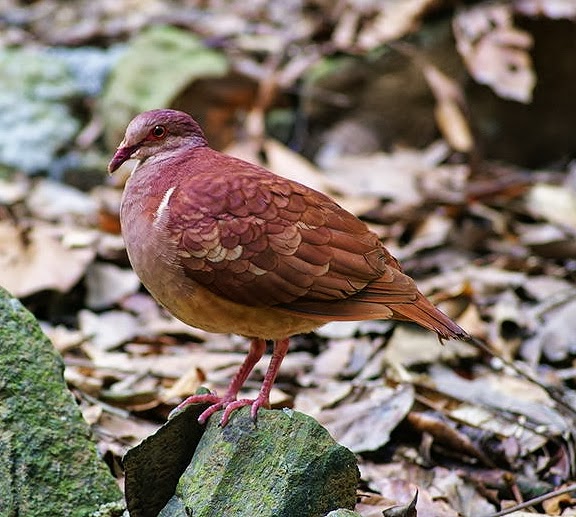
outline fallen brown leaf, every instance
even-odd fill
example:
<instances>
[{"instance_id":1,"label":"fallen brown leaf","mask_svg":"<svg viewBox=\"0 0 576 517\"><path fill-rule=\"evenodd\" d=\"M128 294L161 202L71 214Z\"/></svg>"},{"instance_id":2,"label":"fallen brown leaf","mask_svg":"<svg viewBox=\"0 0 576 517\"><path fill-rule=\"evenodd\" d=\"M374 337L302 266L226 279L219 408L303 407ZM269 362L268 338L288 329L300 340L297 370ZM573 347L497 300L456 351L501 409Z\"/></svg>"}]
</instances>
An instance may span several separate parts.
<instances>
[{"instance_id":1,"label":"fallen brown leaf","mask_svg":"<svg viewBox=\"0 0 576 517\"><path fill-rule=\"evenodd\" d=\"M69 247L64 244L66 233L72 230L69 226L57 225L38 222L29 230L25 230L8 221L0 221L0 284L15 296L24 297L43 290L55 290L61 292L67 292L82 278L88 266L94 259L96 252L93 245L78 247Z\"/></svg>"}]
</instances>

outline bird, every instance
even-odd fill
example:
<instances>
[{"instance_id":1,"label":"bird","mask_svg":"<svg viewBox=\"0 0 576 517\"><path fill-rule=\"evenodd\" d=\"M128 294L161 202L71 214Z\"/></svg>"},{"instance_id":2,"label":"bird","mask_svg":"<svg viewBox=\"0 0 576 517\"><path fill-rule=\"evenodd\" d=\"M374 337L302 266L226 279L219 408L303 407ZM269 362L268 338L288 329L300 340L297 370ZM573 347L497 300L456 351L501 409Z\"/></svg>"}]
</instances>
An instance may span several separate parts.
<instances>
[{"instance_id":1,"label":"bird","mask_svg":"<svg viewBox=\"0 0 576 517\"><path fill-rule=\"evenodd\" d=\"M248 405L254 421L260 408L269 406L269 396L292 336L313 331L328 322L391 319L413 322L437 334L440 339L469 340L467 332L434 306L418 289L414 280L403 272L401 266L367 225L323 193L274 173L261 166L225 154L211 148L199 124L187 113L170 109L155 109L138 114L127 126L124 137L108 165L110 175L129 159L138 160L123 190L120 212L121 229L131 265L150 294L174 316L188 325L210 332L238 334L250 339L249 352L222 396L213 392L189 396L174 410L180 412L189 404L204 403L210 406L198 417L201 424L219 410L224 410L219 425L226 426L233 411ZM273 344L272 355L259 392L255 399L238 398L239 392L271 340Z\"/></svg>"}]
</instances>

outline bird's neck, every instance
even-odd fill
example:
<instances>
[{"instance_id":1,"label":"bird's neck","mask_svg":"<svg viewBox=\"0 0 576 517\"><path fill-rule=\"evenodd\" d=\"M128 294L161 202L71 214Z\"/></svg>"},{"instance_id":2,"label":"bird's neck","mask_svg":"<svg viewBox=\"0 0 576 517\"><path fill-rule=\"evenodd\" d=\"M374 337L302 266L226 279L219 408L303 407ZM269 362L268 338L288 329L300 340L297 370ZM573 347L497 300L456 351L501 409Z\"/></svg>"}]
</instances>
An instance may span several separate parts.
<instances>
[{"instance_id":1,"label":"bird's neck","mask_svg":"<svg viewBox=\"0 0 576 517\"><path fill-rule=\"evenodd\" d=\"M146 168L147 174L152 173L161 169L165 162L169 161L173 164L178 164L184 161L188 161L194 158L197 154L202 152L202 149L208 148L204 145L197 145L190 141L189 145L183 145L176 148L160 149L152 155L142 159L138 165L134 169L133 174L138 171L139 174L141 174L142 169ZM174 174L174 168L171 164L171 174Z\"/></svg>"},{"instance_id":2,"label":"bird's neck","mask_svg":"<svg viewBox=\"0 0 576 517\"><path fill-rule=\"evenodd\" d=\"M122 201L124 212L136 214L156 206L169 189L180 184L183 177L202 171L205 167L201 166L213 151L207 146L186 146L181 148L158 153L143 160L135 166L131 175L127 182Z\"/></svg>"}]
</instances>

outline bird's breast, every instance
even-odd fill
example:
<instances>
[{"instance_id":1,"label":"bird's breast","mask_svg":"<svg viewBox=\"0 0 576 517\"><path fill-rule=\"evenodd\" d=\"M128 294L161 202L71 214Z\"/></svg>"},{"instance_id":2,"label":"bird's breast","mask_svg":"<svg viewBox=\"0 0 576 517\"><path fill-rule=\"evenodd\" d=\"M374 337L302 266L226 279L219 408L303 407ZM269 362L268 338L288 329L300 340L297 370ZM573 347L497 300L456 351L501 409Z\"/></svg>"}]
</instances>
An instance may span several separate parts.
<instances>
[{"instance_id":1,"label":"bird's breast","mask_svg":"<svg viewBox=\"0 0 576 517\"><path fill-rule=\"evenodd\" d=\"M266 339L281 339L293 335L312 331L323 323L302 316L289 314L270 307L253 307L233 302L213 293L187 276L180 262L178 251L179 239L169 230L170 220L170 200L177 190L172 187L168 187L155 196L137 196L129 195L130 189L126 190L121 208L121 220L122 230L130 262L143 284L154 298L176 317L185 323L210 332L221 333L233 333L250 337L258 337Z\"/></svg>"}]
</instances>

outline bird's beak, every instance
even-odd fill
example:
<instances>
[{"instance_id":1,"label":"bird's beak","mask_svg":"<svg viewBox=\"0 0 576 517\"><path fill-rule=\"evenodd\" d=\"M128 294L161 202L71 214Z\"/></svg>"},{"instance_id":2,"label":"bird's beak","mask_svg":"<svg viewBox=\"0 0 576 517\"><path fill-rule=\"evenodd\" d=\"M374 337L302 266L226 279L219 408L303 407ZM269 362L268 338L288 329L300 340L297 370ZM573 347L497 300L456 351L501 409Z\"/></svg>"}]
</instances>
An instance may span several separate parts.
<instances>
[{"instance_id":1,"label":"bird's beak","mask_svg":"<svg viewBox=\"0 0 576 517\"><path fill-rule=\"evenodd\" d=\"M108 170L109 174L114 173L123 163L131 158L134 153L139 147L139 145L127 146L122 143L117 149L112 159L108 165Z\"/></svg>"}]
</instances>

